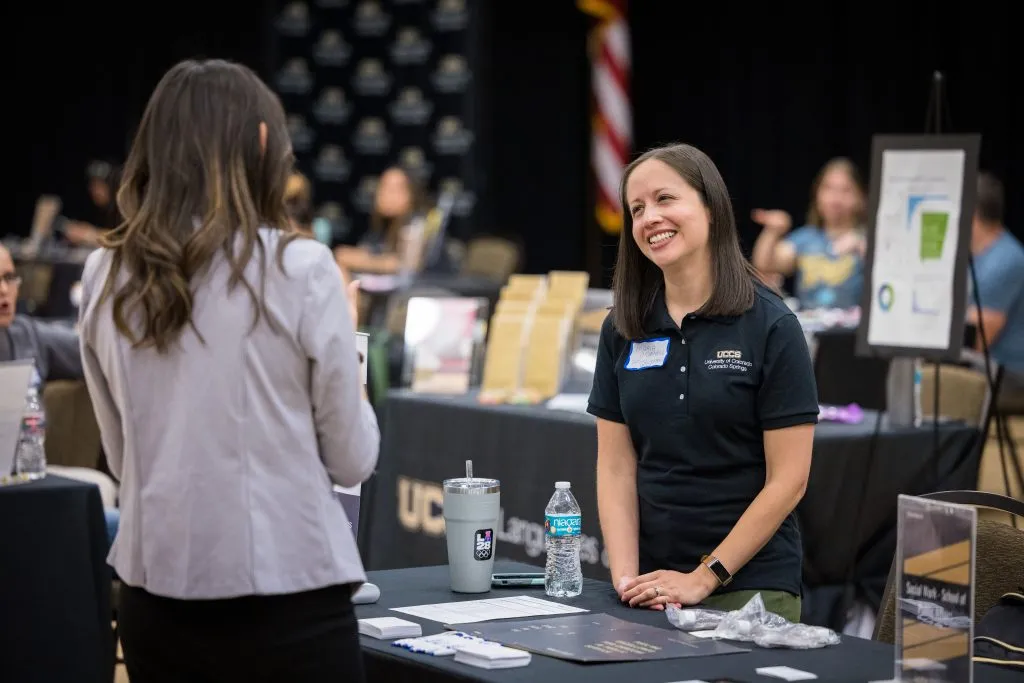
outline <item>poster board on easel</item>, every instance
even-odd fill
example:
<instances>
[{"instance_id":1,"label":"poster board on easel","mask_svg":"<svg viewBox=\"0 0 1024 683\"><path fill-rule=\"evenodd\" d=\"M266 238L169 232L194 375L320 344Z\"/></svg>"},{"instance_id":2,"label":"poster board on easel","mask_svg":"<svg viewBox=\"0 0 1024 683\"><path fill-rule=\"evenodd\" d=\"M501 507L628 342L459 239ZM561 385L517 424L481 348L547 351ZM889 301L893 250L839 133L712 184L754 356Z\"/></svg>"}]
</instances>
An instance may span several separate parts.
<instances>
[{"instance_id":1,"label":"poster board on easel","mask_svg":"<svg viewBox=\"0 0 1024 683\"><path fill-rule=\"evenodd\" d=\"M967 294L968 258L977 179L981 135L884 136L873 137L868 216L869 225L865 263L865 285L862 297L862 315L857 335L857 355L879 357L913 357L936 361L958 361L963 343Z\"/></svg>"}]
</instances>

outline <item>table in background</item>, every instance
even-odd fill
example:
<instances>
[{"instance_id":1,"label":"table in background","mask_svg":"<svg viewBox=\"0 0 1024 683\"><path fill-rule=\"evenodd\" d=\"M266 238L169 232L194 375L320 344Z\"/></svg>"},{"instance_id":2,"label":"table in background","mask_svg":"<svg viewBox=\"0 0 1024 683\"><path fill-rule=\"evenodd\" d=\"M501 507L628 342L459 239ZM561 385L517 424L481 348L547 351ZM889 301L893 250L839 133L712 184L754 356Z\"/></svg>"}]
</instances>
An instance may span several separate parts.
<instances>
[{"instance_id":1,"label":"table in background","mask_svg":"<svg viewBox=\"0 0 1024 683\"><path fill-rule=\"evenodd\" d=\"M414 653L392 646L391 642L363 636L361 640L368 681L434 683L453 681L513 682L532 683L555 681L562 683L621 683L625 681L667 682L693 679L712 680L727 678L739 681L769 681L755 672L758 667L787 666L817 674L820 680L869 681L890 679L894 673L893 645L844 636L840 645L814 650L753 649L745 653L669 660L605 664L581 664L534 654L528 667L491 671L455 663L452 657L434 657ZM371 572L369 579L381 588L381 598L378 604L356 606L358 618L393 616L421 623L424 636L444 631L442 624L395 612L388 608L526 594L544 598L543 591L538 589L503 589L480 595L461 595L450 592L446 565L411 569ZM585 578L583 593L577 598L558 601L637 623L672 628L663 612L628 608L620 602L609 584ZM976 665L975 682L1013 681L1013 674L988 665ZM510 562L497 562L496 571L514 572L537 571L536 567Z\"/></svg>"},{"instance_id":2,"label":"table in background","mask_svg":"<svg viewBox=\"0 0 1024 683\"><path fill-rule=\"evenodd\" d=\"M7 531L0 548L0 679L21 683L71 681L78 683L111 683L114 670L114 650L110 591L112 575L106 561L108 543L100 493L97 486L50 475L37 481L0 487L0 517Z\"/></svg>"},{"instance_id":3,"label":"table in background","mask_svg":"<svg viewBox=\"0 0 1024 683\"><path fill-rule=\"evenodd\" d=\"M607 580L596 507L596 434L594 418L587 414L552 410L539 406L489 406L479 404L473 395L450 397L419 395L406 390L392 390L383 409L383 441L378 471L363 503L370 509L362 538L368 568L389 569L446 563L441 480L463 475L465 459L473 459L475 475L500 479L502 511L496 530L498 556L527 562L544 556L543 511L558 480L569 480L584 515L582 557L585 576ZM815 450L807 493L797 512L803 531L806 621L842 626L836 605L852 591L877 606L895 549L895 514L898 493L917 494L934 490L932 429L894 428L870 411L859 425L823 423L816 428ZM947 424L940 427L939 488L974 488L977 475L977 430L958 424Z\"/></svg>"}]
</instances>

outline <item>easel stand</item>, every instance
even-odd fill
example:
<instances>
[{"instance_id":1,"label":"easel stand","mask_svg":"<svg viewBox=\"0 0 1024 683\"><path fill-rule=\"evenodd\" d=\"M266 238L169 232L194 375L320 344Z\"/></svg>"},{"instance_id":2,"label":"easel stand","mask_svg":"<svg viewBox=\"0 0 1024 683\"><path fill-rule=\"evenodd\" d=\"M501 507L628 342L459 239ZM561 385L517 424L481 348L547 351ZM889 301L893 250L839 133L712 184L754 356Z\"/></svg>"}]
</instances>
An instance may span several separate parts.
<instances>
[{"instance_id":1,"label":"easel stand","mask_svg":"<svg viewBox=\"0 0 1024 683\"><path fill-rule=\"evenodd\" d=\"M1006 416L999 411L998 403L1003 371L993 372L989 345L981 312L982 308L973 253L969 248L967 255L972 294L972 301L979 314L977 318L977 334L981 341L985 375L987 380L991 405L986 412L985 424L981 425L982 431L979 447L979 462L984 452L993 417L995 418L1000 461L1006 495L1012 496L1009 468L1013 467L1018 488L1024 492L1024 476ZM933 76L925 127L926 134L942 134L943 115L948 123L950 107L943 87L944 79L942 72L936 71ZM933 422L934 426L934 460L936 464L935 481L938 485L938 426L940 391L940 361L936 361L935 368ZM1016 517L1011 515L1013 526L1017 527Z\"/></svg>"}]
</instances>

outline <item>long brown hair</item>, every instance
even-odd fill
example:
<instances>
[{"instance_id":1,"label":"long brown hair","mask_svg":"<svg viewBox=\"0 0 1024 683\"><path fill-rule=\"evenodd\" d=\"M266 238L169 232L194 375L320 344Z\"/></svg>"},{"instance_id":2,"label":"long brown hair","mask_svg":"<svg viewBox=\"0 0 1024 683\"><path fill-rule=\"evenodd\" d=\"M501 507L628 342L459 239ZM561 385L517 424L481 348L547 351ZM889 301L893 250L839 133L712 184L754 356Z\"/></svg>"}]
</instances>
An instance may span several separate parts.
<instances>
[{"instance_id":1,"label":"long brown hair","mask_svg":"<svg viewBox=\"0 0 1024 683\"><path fill-rule=\"evenodd\" d=\"M663 284L663 275L660 269L642 253L632 234L632 218L626 195L628 179L637 166L649 160L658 160L668 165L689 185L699 193L710 214L709 240L712 282L712 294L698 312L704 315L725 316L742 314L753 306L755 293L754 280L760 276L742 254L733 209L726 185L716 166L706 154L691 145L675 144L649 150L626 167L620 185L620 199L623 209L624 224L620 237L613 285L614 295L614 319L617 330L629 340L644 337L644 323Z\"/></svg>"},{"instance_id":2,"label":"long brown hair","mask_svg":"<svg viewBox=\"0 0 1024 683\"><path fill-rule=\"evenodd\" d=\"M398 172L402 174L406 181L410 197L410 204L408 210L400 216L386 217L381 215L377 207L375 195L370 217L370 231L381 238L387 250L395 252L398 248L399 238L401 231L415 216L425 213L427 209L428 201L424 188L406 169L400 166L393 166L386 169L381 173L380 178L390 172Z\"/></svg>"},{"instance_id":3,"label":"long brown hair","mask_svg":"<svg viewBox=\"0 0 1024 683\"><path fill-rule=\"evenodd\" d=\"M244 286L254 305L254 328L265 311L264 288L266 248L258 233L260 226L287 228L288 220L284 204L284 189L293 161L283 108L269 88L249 68L223 60L185 61L170 69L156 87L146 107L127 159L117 201L124 221L101 242L112 251L112 264L101 298L111 297L116 328L137 347L153 347L164 353L188 324L202 338L192 319L194 278L209 265L217 253L222 251L231 268L229 287ZM259 258L260 282L254 286L243 273L255 254ZM282 234L277 255L278 266L283 268L283 250L296 233ZM117 284L122 268L128 276L119 288ZM265 145L261 140L261 123L267 127Z\"/></svg>"},{"instance_id":4,"label":"long brown hair","mask_svg":"<svg viewBox=\"0 0 1024 683\"><path fill-rule=\"evenodd\" d=\"M824 228L822 219L818 204L818 192L827 174L834 170L841 170L849 177L861 196L861 207L854 221L854 226L859 227L864 225L866 214L866 207L864 199L866 195L863 180L857 167L850 159L843 157L835 157L826 162L812 181L809 204L805 219L806 225Z\"/></svg>"}]
</instances>

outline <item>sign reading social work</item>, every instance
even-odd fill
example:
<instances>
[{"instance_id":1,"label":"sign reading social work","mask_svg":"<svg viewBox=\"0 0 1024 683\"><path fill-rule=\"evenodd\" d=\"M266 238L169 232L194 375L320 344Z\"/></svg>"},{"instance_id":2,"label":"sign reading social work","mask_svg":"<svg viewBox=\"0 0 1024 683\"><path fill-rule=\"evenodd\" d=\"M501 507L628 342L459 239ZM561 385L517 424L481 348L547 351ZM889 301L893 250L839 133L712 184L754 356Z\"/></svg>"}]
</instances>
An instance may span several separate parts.
<instances>
[{"instance_id":1,"label":"sign reading social work","mask_svg":"<svg viewBox=\"0 0 1024 683\"><path fill-rule=\"evenodd\" d=\"M924 681L969 683L972 672L976 511L975 507L940 502L924 498L900 495L898 505L898 536L895 619L896 647L895 679Z\"/></svg>"},{"instance_id":2,"label":"sign reading social work","mask_svg":"<svg viewBox=\"0 0 1024 683\"><path fill-rule=\"evenodd\" d=\"M962 344L965 321L966 287L972 216L974 209L980 135L903 137L877 136L873 138L868 241L865 269L867 276L862 299L862 316L858 336L858 354L884 357L913 356L936 360L958 360Z\"/></svg>"}]
</instances>

